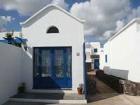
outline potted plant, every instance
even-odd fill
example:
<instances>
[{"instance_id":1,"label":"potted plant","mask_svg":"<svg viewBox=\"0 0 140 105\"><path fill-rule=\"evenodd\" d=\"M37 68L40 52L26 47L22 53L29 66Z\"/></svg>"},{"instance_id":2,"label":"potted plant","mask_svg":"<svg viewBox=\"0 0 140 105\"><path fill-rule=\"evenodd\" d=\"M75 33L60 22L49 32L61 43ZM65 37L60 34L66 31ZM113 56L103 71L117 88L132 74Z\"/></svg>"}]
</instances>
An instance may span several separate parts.
<instances>
[{"instance_id":1,"label":"potted plant","mask_svg":"<svg viewBox=\"0 0 140 105\"><path fill-rule=\"evenodd\" d=\"M79 84L78 89L77 87L77 91L79 95L83 94L83 84Z\"/></svg>"},{"instance_id":2,"label":"potted plant","mask_svg":"<svg viewBox=\"0 0 140 105\"><path fill-rule=\"evenodd\" d=\"M18 93L25 93L26 89L26 87L25 83L21 83L19 87L18 88Z\"/></svg>"}]
</instances>

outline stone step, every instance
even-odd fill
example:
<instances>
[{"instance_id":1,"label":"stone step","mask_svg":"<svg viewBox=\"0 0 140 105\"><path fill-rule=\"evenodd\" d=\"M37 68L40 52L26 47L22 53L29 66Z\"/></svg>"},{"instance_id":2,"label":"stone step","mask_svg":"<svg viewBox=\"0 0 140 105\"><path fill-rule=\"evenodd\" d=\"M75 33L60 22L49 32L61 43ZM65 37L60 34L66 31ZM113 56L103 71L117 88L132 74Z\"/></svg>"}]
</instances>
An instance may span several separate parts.
<instances>
[{"instance_id":1,"label":"stone step","mask_svg":"<svg viewBox=\"0 0 140 105\"><path fill-rule=\"evenodd\" d=\"M86 104L87 102L84 95L79 95L74 93L72 94L56 93L21 93L23 94L18 94L10 98L10 101L21 102L39 102L44 103L48 104L46 103L59 104Z\"/></svg>"},{"instance_id":2,"label":"stone step","mask_svg":"<svg viewBox=\"0 0 140 105\"><path fill-rule=\"evenodd\" d=\"M70 104L55 104L49 103L45 104L47 103L34 102L17 102L13 101L9 101L3 104L4 105L72 105ZM75 105L79 105L81 104L77 104Z\"/></svg>"},{"instance_id":3,"label":"stone step","mask_svg":"<svg viewBox=\"0 0 140 105\"><path fill-rule=\"evenodd\" d=\"M66 94L71 93L69 94L74 93L75 93L76 95L77 91L74 91L70 89L65 89L61 90L57 89L53 90L54 89L46 89L48 90L44 89L43 90L41 89L33 89L28 92L35 93L65 93Z\"/></svg>"}]
</instances>

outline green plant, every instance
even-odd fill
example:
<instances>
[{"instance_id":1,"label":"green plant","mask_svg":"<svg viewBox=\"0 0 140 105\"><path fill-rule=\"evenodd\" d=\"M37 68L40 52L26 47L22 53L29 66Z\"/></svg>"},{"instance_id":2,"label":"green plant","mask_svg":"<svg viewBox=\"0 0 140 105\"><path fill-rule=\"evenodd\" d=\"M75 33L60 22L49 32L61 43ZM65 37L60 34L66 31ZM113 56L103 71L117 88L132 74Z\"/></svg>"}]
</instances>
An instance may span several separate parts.
<instances>
[{"instance_id":1,"label":"green plant","mask_svg":"<svg viewBox=\"0 0 140 105\"><path fill-rule=\"evenodd\" d=\"M19 87L18 88L18 93L25 93L26 89L26 87L25 83L21 83Z\"/></svg>"},{"instance_id":2,"label":"green plant","mask_svg":"<svg viewBox=\"0 0 140 105\"><path fill-rule=\"evenodd\" d=\"M13 45L17 47L21 47L22 43L20 43L16 42L16 40L14 36L12 35L14 35L14 31L11 32L13 33L7 32L9 33L6 33L4 38L9 42L7 43Z\"/></svg>"}]
</instances>

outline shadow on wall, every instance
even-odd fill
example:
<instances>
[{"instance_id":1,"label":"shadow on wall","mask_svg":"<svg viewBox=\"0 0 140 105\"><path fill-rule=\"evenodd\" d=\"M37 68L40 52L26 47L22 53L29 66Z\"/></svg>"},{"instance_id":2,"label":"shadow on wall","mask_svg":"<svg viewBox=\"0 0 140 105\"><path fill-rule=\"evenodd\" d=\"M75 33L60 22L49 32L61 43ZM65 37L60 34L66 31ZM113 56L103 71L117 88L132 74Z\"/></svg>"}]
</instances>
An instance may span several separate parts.
<instances>
[{"instance_id":1,"label":"shadow on wall","mask_svg":"<svg viewBox=\"0 0 140 105\"><path fill-rule=\"evenodd\" d=\"M124 70L111 68L109 66L105 66L103 69L105 74L111 75L125 79L128 79L129 71L130 70Z\"/></svg>"},{"instance_id":2,"label":"shadow on wall","mask_svg":"<svg viewBox=\"0 0 140 105\"><path fill-rule=\"evenodd\" d=\"M32 78L33 74L32 67L32 53L31 52L22 50L22 66L21 64L22 68L21 66L22 70L21 77L23 83L24 81L25 85L26 83L27 91L31 89L32 87L31 88L32 84Z\"/></svg>"},{"instance_id":3,"label":"shadow on wall","mask_svg":"<svg viewBox=\"0 0 140 105\"><path fill-rule=\"evenodd\" d=\"M21 66L21 49L12 45L7 44L3 43L0 43L0 105L7 101L9 97L15 94L16 94L18 85L20 84L21 80L20 75L21 69L20 64Z\"/></svg>"}]
</instances>

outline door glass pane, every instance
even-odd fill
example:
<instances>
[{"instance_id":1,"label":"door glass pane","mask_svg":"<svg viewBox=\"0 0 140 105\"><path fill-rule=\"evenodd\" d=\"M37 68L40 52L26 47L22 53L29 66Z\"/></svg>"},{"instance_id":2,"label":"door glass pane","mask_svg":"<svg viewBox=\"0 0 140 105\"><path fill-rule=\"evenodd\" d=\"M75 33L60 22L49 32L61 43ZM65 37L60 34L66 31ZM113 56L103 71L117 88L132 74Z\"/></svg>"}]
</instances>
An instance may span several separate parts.
<instances>
[{"instance_id":1,"label":"door glass pane","mask_svg":"<svg viewBox=\"0 0 140 105\"><path fill-rule=\"evenodd\" d=\"M66 67L67 71L66 69L67 72L66 73L67 77L71 77L72 64L72 58L71 49L69 48L68 47L66 53L67 51L67 69Z\"/></svg>"},{"instance_id":2,"label":"door glass pane","mask_svg":"<svg viewBox=\"0 0 140 105\"><path fill-rule=\"evenodd\" d=\"M54 50L55 58L55 62L54 60L55 64L54 62L54 68L56 77L62 78L63 76L64 78L64 61L63 50L56 50L58 49Z\"/></svg>"},{"instance_id":3,"label":"door glass pane","mask_svg":"<svg viewBox=\"0 0 140 105\"><path fill-rule=\"evenodd\" d=\"M51 72L50 74L51 68L51 55L50 50L42 50L41 53L41 71L42 69L41 75L42 77L46 77L51 76Z\"/></svg>"},{"instance_id":4,"label":"door glass pane","mask_svg":"<svg viewBox=\"0 0 140 105\"><path fill-rule=\"evenodd\" d=\"M35 59L34 64L34 76L38 76L39 74L40 63L39 60L40 54L39 49L36 49L35 47L34 52L34 61Z\"/></svg>"}]
</instances>

